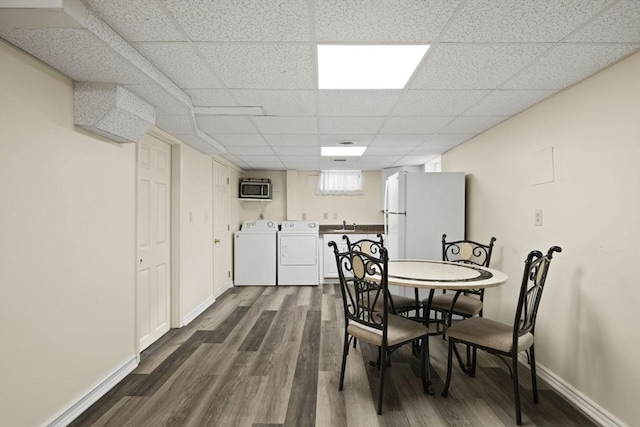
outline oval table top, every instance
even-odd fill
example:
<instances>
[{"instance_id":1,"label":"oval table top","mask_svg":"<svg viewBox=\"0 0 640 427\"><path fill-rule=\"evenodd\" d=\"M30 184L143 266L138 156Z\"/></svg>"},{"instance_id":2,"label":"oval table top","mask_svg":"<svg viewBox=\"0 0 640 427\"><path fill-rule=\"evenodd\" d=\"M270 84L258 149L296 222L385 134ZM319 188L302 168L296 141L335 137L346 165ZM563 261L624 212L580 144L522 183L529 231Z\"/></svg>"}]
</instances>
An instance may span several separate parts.
<instances>
[{"instance_id":1,"label":"oval table top","mask_svg":"<svg viewBox=\"0 0 640 427\"><path fill-rule=\"evenodd\" d=\"M393 285L416 288L443 289L456 290L489 288L500 285L508 280L508 276L504 273L494 269L461 263L426 260L393 260L388 262L388 284Z\"/></svg>"}]
</instances>

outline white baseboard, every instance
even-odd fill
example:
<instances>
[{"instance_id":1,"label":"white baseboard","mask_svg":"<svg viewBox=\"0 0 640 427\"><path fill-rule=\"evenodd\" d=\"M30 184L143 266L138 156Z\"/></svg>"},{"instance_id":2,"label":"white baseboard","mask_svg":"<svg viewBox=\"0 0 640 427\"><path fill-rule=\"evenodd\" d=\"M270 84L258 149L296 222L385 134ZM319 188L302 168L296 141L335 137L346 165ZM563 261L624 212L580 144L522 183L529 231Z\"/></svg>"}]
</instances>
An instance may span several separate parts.
<instances>
[{"instance_id":1,"label":"white baseboard","mask_svg":"<svg viewBox=\"0 0 640 427\"><path fill-rule=\"evenodd\" d=\"M74 420L94 403L103 396L130 373L138 366L137 357L133 354L129 359L102 381L82 395L77 401L46 425L51 427L66 426Z\"/></svg>"},{"instance_id":2,"label":"white baseboard","mask_svg":"<svg viewBox=\"0 0 640 427\"><path fill-rule=\"evenodd\" d=\"M187 325L191 322L201 314L215 302L216 298L215 296L211 296L189 313L182 319L182 323L181 328Z\"/></svg>"},{"instance_id":3,"label":"white baseboard","mask_svg":"<svg viewBox=\"0 0 640 427\"><path fill-rule=\"evenodd\" d=\"M536 371L538 377L548 383L553 390L559 394L572 405L583 413L593 421L599 425L609 427L623 427L627 425L625 424L589 398L542 365L536 362ZM520 362L528 366L527 356L522 352L518 357Z\"/></svg>"},{"instance_id":4,"label":"white baseboard","mask_svg":"<svg viewBox=\"0 0 640 427\"><path fill-rule=\"evenodd\" d=\"M221 289L218 293L214 295L215 300L216 299L228 290L233 288L234 286L232 281L228 281L226 286Z\"/></svg>"}]
</instances>

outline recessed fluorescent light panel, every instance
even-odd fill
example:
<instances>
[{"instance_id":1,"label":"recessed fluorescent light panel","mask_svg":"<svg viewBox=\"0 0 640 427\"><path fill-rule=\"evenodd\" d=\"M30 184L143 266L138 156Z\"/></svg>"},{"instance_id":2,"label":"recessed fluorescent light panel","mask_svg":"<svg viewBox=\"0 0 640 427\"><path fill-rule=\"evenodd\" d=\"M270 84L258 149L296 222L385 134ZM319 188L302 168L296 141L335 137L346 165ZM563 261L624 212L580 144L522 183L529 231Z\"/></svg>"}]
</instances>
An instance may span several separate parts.
<instances>
[{"instance_id":1,"label":"recessed fluorescent light panel","mask_svg":"<svg viewBox=\"0 0 640 427\"><path fill-rule=\"evenodd\" d=\"M318 63L319 89L403 89L429 47L429 45L318 45Z\"/></svg>"},{"instance_id":2,"label":"recessed fluorescent light panel","mask_svg":"<svg viewBox=\"0 0 640 427\"><path fill-rule=\"evenodd\" d=\"M362 156L365 151L367 147L342 147L344 146L336 147L326 147L322 146L321 149L321 156L341 156L339 157L348 156Z\"/></svg>"}]
</instances>

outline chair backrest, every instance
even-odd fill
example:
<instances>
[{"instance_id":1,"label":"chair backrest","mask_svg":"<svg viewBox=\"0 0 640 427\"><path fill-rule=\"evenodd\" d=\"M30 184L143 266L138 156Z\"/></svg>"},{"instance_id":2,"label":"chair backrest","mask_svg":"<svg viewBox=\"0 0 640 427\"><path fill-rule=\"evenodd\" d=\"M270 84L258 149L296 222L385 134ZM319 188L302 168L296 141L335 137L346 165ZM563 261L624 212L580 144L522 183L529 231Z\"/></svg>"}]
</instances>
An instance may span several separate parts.
<instances>
[{"instance_id":1,"label":"chair backrest","mask_svg":"<svg viewBox=\"0 0 640 427\"><path fill-rule=\"evenodd\" d=\"M363 239L353 242L352 243L347 235L343 235L342 238L346 241L348 250L362 251L371 255L375 257L380 257L384 244L383 236L381 234L377 234L379 241L368 239Z\"/></svg>"},{"instance_id":2,"label":"chair backrest","mask_svg":"<svg viewBox=\"0 0 640 427\"><path fill-rule=\"evenodd\" d=\"M562 252L561 248L557 246L552 246L544 256L540 251L535 250L530 252L525 262L525 266L514 323L513 348L517 348L518 337L530 332L534 334L537 313L552 257L554 252Z\"/></svg>"},{"instance_id":3,"label":"chair backrest","mask_svg":"<svg viewBox=\"0 0 640 427\"><path fill-rule=\"evenodd\" d=\"M442 261L459 262L476 265L484 267L489 267L493 248L496 238L492 237L489 244L487 245L468 240L453 241L447 242L446 239L447 235L443 233L442 240Z\"/></svg>"},{"instance_id":4,"label":"chair backrest","mask_svg":"<svg viewBox=\"0 0 640 427\"><path fill-rule=\"evenodd\" d=\"M388 312L391 309L387 289L387 272L388 256L385 247L379 247L379 252L373 255L358 249L354 246L341 253L336 243L332 241L327 244L333 248L339 277L346 323L352 322L383 331L383 342L386 342L386 328ZM384 308L382 312L374 310L378 301L382 301ZM374 275L377 280L370 280Z\"/></svg>"}]
</instances>

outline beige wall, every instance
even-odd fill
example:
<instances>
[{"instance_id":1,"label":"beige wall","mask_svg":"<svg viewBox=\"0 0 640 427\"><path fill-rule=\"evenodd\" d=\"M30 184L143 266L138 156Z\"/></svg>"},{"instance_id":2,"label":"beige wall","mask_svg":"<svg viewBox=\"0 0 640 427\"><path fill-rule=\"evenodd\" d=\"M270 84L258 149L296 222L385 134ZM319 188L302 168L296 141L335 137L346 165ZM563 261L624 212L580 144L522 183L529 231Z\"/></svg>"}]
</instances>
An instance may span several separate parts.
<instances>
[{"instance_id":1,"label":"beige wall","mask_svg":"<svg viewBox=\"0 0 640 427\"><path fill-rule=\"evenodd\" d=\"M529 250L558 245L564 250L554 258L541 306L536 331L536 353L540 365L612 416L629 425L637 425L640 418L640 323L638 315L640 294L640 53L558 94L447 153L443 158L443 171L465 171L468 175L468 237L484 241L495 235L498 240L493 265L511 276L507 286L486 292L485 316L511 323L524 259ZM547 147L554 147L554 182L534 186L529 183L532 153ZM534 209L543 209L543 227L534 226Z\"/></svg>"},{"instance_id":2,"label":"beige wall","mask_svg":"<svg viewBox=\"0 0 640 427\"><path fill-rule=\"evenodd\" d=\"M182 167L181 196L181 259L181 313L183 319L188 316L205 301L213 297L213 229L212 225L213 207L213 184L212 175L213 167L212 158L184 144L181 149Z\"/></svg>"},{"instance_id":3,"label":"beige wall","mask_svg":"<svg viewBox=\"0 0 640 427\"><path fill-rule=\"evenodd\" d=\"M247 201L240 201L241 213L239 227L243 221L259 219L261 214L266 219L281 221L286 219L286 205L287 201L286 190L286 171L252 171L243 171L240 177L231 182L232 199L238 197L239 187L239 178L262 178L271 179L272 187L272 201L267 202Z\"/></svg>"},{"instance_id":4,"label":"beige wall","mask_svg":"<svg viewBox=\"0 0 640 427\"><path fill-rule=\"evenodd\" d=\"M241 201L241 220L247 220L258 219L264 205L264 218L280 221L285 220L301 220L306 213L306 220L318 221L322 224L341 224L344 219L350 224L383 224L380 171L364 171L364 195L352 196L319 196L315 194L319 171L300 170L291 175L297 175L297 183L292 188L298 189L296 194L287 194L287 171L247 171L243 173L242 177L267 178L272 179L273 193L273 201L264 203ZM293 210L298 213L298 218L287 218L287 203L298 204ZM326 212L328 219L323 219Z\"/></svg>"},{"instance_id":5,"label":"beige wall","mask_svg":"<svg viewBox=\"0 0 640 427\"><path fill-rule=\"evenodd\" d=\"M71 80L21 52L0 41L0 415L0 426L45 425L64 413L121 368L134 366L137 349L135 330L136 145L110 142L73 126L73 85ZM155 128L146 138L155 137L174 145L172 175L176 188L172 193L174 208L172 213L178 221L172 232L176 249L173 253L175 281L179 286L172 294L180 304L171 306L179 324L213 299L212 218L212 156L201 153ZM233 192L230 205L231 232L239 222L240 206ZM230 164L230 180L237 182L240 170Z\"/></svg>"},{"instance_id":6,"label":"beige wall","mask_svg":"<svg viewBox=\"0 0 640 427\"><path fill-rule=\"evenodd\" d=\"M72 82L41 63L0 42L0 383L0 424L7 426L33 426L47 423L135 355L134 319L135 259L135 145L111 143L73 127Z\"/></svg>"}]
</instances>

